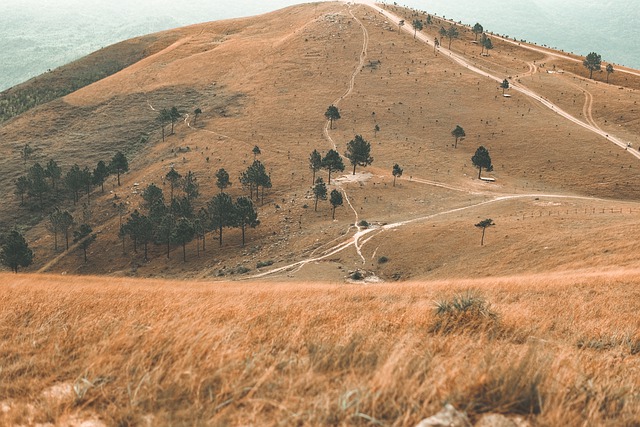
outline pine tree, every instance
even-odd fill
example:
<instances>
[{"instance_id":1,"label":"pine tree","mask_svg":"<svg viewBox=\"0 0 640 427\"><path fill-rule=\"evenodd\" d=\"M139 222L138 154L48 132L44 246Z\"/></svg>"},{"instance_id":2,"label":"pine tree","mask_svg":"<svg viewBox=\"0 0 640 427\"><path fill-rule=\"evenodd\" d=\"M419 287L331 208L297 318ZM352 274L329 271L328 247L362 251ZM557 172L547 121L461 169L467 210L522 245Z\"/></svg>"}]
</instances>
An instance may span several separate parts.
<instances>
[{"instance_id":1,"label":"pine tree","mask_svg":"<svg viewBox=\"0 0 640 427\"><path fill-rule=\"evenodd\" d=\"M326 200L327 198L327 188L324 182L321 177L318 177L315 184L313 188L313 193L315 198L315 202L314 211L317 211L318 200Z\"/></svg>"},{"instance_id":2,"label":"pine tree","mask_svg":"<svg viewBox=\"0 0 640 427\"><path fill-rule=\"evenodd\" d=\"M33 260L33 252L29 247L23 235L18 231L14 229L4 236L0 245L0 260L4 265L8 267L17 274L20 266L25 268L32 264Z\"/></svg>"},{"instance_id":3,"label":"pine tree","mask_svg":"<svg viewBox=\"0 0 640 427\"><path fill-rule=\"evenodd\" d=\"M109 169L113 174L114 172L117 174L117 178L118 186L122 185L121 184L120 179L120 175L128 171L129 169L128 161L126 157L122 152L118 151L114 156L111 161L109 165Z\"/></svg>"},{"instance_id":4,"label":"pine tree","mask_svg":"<svg viewBox=\"0 0 640 427\"><path fill-rule=\"evenodd\" d=\"M322 167L328 171L328 184L331 185L331 173L334 171L340 172L344 171L345 167L342 158L336 150L330 149L322 160Z\"/></svg>"},{"instance_id":5,"label":"pine tree","mask_svg":"<svg viewBox=\"0 0 640 427\"><path fill-rule=\"evenodd\" d=\"M373 163L373 158L370 154L371 146L367 141L363 139L361 135L356 135L354 139L347 144L347 150L344 157L348 158L353 166L353 175L355 175L356 170L356 166L361 166L365 167Z\"/></svg>"},{"instance_id":6,"label":"pine tree","mask_svg":"<svg viewBox=\"0 0 640 427\"><path fill-rule=\"evenodd\" d=\"M330 203L332 207L332 219L335 219L335 212L337 207L343 205L343 197L341 192L335 189L333 189L330 194Z\"/></svg>"},{"instance_id":7,"label":"pine tree","mask_svg":"<svg viewBox=\"0 0 640 427\"><path fill-rule=\"evenodd\" d=\"M236 226L240 227L242 231L242 246L245 246L245 231L246 227L254 228L261 223L258 219L258 214L251 200L246 197L240 197L236 199L235 208L235 222Z\"/></svg>"}]
</instances>

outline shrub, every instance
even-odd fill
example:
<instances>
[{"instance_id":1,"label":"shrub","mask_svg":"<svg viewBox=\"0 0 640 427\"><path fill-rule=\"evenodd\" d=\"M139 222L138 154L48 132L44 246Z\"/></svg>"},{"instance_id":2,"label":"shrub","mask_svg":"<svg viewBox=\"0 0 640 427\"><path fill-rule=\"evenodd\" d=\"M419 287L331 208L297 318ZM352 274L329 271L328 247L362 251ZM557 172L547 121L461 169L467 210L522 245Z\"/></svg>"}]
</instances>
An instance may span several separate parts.
<instances>
[{"instance_id":1,"label":"shrub","mask_svg":"<svg viewBox=\"0 0 640 427\"><path fill-rule=\"evenodd\" d=\"M355 272L351 273L350 278L353 280L363 280L364 276L363 275L360 271L353 271Z\"/></svg>"},{"instance_id":2,"label":"shrub","mask_svg":"<svg viewBox=\"0 0 640 427\"><path fill-rule=\"evenodd\" d=\"M378 260L378 264L383 264L388 262L389 261L388 257L384 256L380 256Z\"/></svg>"},{"instance_id":3,"label":"shrub","mask_svg":"<svg viewBox=\"0 0 640 427\"><path fill-rule=\"evenodd\" d=\"M270 260L266 261L258 261L256 265L256 268L260 268L270 266L274 264L274 261Z\"/></svg>"},{"instance_id":4,"label":"shrub","mask_svg":"<svg viewBox=\"0 0 640 427\"><path fill-rule=\"evenodd\" d=\"M358 226L365 228L368 228L370 224L365 220L362 220L358 222Z\"/></svg>"},{"instance_id":5,"label":"shrub","mask_svg":"<svg viewBox=\"0 0 640 427\"><path fill-rule=\"evenodd\" d=\"M500 323L498 314L493 310L488 302L484 298L473 291L468 291L463 294L454 295L449 301L445 299L436 302L435 313L435 320L430 329L431 332L441 333L446 334L456 332L495 332L499 329Z\"/></svg>"}]
</instances>

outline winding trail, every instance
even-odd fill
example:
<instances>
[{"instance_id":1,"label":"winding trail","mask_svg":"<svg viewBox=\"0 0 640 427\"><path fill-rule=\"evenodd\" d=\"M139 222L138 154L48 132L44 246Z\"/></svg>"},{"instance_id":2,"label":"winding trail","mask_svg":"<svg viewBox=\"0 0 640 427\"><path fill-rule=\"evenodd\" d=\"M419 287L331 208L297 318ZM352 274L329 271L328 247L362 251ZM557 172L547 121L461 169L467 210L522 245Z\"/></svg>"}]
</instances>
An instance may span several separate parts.
<instances>
[{"instance_id":1,"label":"winding trail","mask_svg":"<svg viewBox=\"0 0 640 427\"><path fill-rule=\"evenodd\" d=\"M353 246L365 265L366 260L362 252L363 247L374 238L384 233L410 224L422 222L438 217L444 216L492 204L521 199L536 198L548 198L570 200L604 201L604 199L584 196L578 196L551 194L511 194L494 196L490 199L455 208L385 225L379 227L363 228L359 226L357 222L358 214L347 196L346 192L342 189L347 202L356 215L356 225L357 231L351 236L331 246L318 255L314 255L317 249L312 252L310 257L281 267L250 276L251 279L260 278L286 272L297 272L307 264L324 260ZM536 100L567 119L581 126L606 138L617 145L627 148L625 143L605 133L598 127L590 113L593 99L589 92L585 104L585 117L590 123L584 123L541 96L521 85L511 84L513 89ZM333 103L337 105L353 92L355 80L365 62L369 40L368 32L362 22L358 20L350 8L350 13L362 28L364 39L359 65L351 77L347 91ZM472 65L462 57L444 48L440 48L441 53L447 54L451 60L472 71L500 83L502 79ZM483 194L465 188L434 181L412 177L411 181L459 192L463 192L476 195ZM380 8L371 0L356 0L356 2L370 7L394 22L398 24L400 18ZM324 129L325 138L337 149L336 145L330 134L330 123L328 120ZM433 42L429 37L422 33L418 33L415 37L426 43ZM527 75L533 75L539 71L535 63L529 63L529 70ZM405 25L402 29L413 36L413 28L409 25ZM632 153L636 158L640 158L640 154Z\"/></svg>"},{"instance_id":2,"label":"winding trail","mask_svg":"<svg viewBox=\"0 0 640 427\"><path fill-rule=\"evenodd\" d=\"M640 153L635 150L627 150L629 143L605 132L598 127L580 120L547 99L523 85L519 83L511 83L511 88L516 91L537 101L544 106L570 121L606 139L612 143L622 148L636 158L640 160ZM498 83L502 83L504 79L481 69L473 65L464 57L441 46L438 49L444 56L463 67L484 77L486 77ZM376 5L373 0L352 0L356 3L363 4L372 8L377 12L383 15L397 25L403 19L398 16ZM418 32L416 38L427 44L432 43L433 45L433 40L426 34ZM542 49L538 49L531 47L534 50L553 56L580 61L574 58L567 58L562 55ZM408 22L400 28L413 37L414 29ZM629 72L631 74L640 75L639 73ZM517 45L517 42L511 42Z\"/></svg>"}]
</instances>

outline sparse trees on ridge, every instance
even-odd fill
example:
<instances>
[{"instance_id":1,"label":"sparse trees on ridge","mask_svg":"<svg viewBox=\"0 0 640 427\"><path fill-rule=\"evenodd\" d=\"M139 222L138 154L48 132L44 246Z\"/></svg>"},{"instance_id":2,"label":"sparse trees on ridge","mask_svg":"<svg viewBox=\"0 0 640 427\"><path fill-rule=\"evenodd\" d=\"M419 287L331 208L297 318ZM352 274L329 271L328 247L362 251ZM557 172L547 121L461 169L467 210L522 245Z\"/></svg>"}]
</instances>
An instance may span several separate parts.
<instances>
[{"instance_id":1,"label":"sparse trees on ridge","mask_svg":"<svg viewBox=\"0 0 640 427\"><path fill-rule=\"evenodd\" d=\"M2 238L0 246L0 260L4 265L8 267L17 274L20 266L26 268L33 263L33 252L29 247L24 237L18 230L13 229Z\"/></svg>"},{"instance_id":2,"label":"sparse trees on ridge","mask_svg":"<svg viewBox=\"0 0 640 427\"><path fill-rule=\"evenodd\" d=\"M403 169L396 163L394 165L392 169L392 174L394 178L393 184L394 188L396 183L396 178L402 176L403 172Z\"/></svg>"},{"instance_id":3,"label":"sparse trees on ridge","mask_svg":"<svg viewBox=\"0 0 640 427\"><path fill-rule=\"evenodd\" d=\"M485 48L487 51L487 55L489 50L493 49L493 44L491 39L484 34L482 34L481 41L480 40L481 48L481 55L484 54Z\"/></svg>"},{"instance_id":4,"label":"sparse trees on ridge","mask_svg":"<svg viewBox=\"0 0 640 427\"><path fill-rule=\"evenodd\" d=\"M504 79L500 86L502 89L503 97L505 93L506 88L507 89L509 89L510 85L509 81L506 79Z\"/></svg>"},{"instance_id":5,"label":"sparse trees on ridge","mask_svg":"<svg viewBox=\"0 0 640 427\"><path fill-rule=\"evenodd\" d=\"M448 28L446 32L446 36L449 40L448 47L448 49L451 49L452 40L458 38L459 36L459 32L456 26L452 24L452 26Z\"/></svg>"},{"instance_id":6,"label":"sparse trees on ridge","mask_svg":"<svg viewBox=\"0 0 640 427\"><path fill-rule=\"evenodd\" d=\"M592 79L593 71L599 71L601 68L601 56L594 52L590 52L585 58L583 62L583 66L589 70L589 79Z\"/></svg>"},{"instance_id":7,"label":"sparse trees on ridge","mask_svg":"<svg viewBox=\"0 0 640 427\"><path fill-rule=\"evenodd\" d=\"M477 42L478 36L478 35L483 34L484 30L483 26L479 23L477 23L473 26L472 31L475 35L475 39Z\"/></svg>"},{"instance_id":8,"label":"sparse trees on ridge","mask_svg":"<svg viewBox=\"0 0 640 427\"><path fill-rule=\"evenodd\" d=\"M353 166L353 175L355 175L356 170L356 166L361 166L365 167L373 163L373 158L370 154L371 146L367 141L363 139L361 135L356 135L347 145L347 150L344 157L348 158Z\"/></svg>"},{"instance_id":9,"label":"sparse trees on ridge","mask_svg":"<svg viewBox=\"0 0 640 427\"><path fill-rule=\"evenodd\" d=\"M609 78L610 74L614 73L615 70L614 69L613 65L609 63L606 67L607 79L607 85L609 82Z\"/></svg>"},{"instance_id":10,"label":"sparse trees on ridge","mask_svg":"<svg viewBox=\"0 0 640 427\"><path fill-rule=\"evenodd\" d=\"M414 37L415 39L417 35L417 31L422 31L424 27L422 21L418 19L414 19L416 20L413 20L412 25L414 29Z\"/></svg>"},{"instance_id":11,"label":"sparse trees on ridge","mask_svg":"<svg viewBox=\"0 0 640 427\"><path fill-rule=\"evenodd\" d=\"M474 225L477 227L482 229L481 246L483 246L484 242L484 238L486 229L491 226L495 225L492 220L493 219L487 219L483 220L476 224Z\"/></svg>"},{"instance_id":12,"label":"sparse trees on ridge","mask_svg":"<svg viewBox=\"0 0 640 427\"><path fill-rule=\"evenodd\" d=\"M330 129L333 129L333 123L335 120L339 120L341 118L340 113L337 107L333 105L330 105L324 115L326 119L330 121Z\"/></svg>"},{"instance_id":13,"label":"sparse trees on ridge","mask_svg":"<svg viewBox=\"0 0 640 427\"><path fill-rule=\"evenodd\" d=\"M481 173L483 167L485 170L489 171L493 170L492 162L490 157L489 152L484 146L479 146L475 153L471 158L473 165L479 169L478 179L481 179Z\"/></svg>"},{"instance_id":14,"label":"sparse trees on ridge","mask_svg":"<svg viewBox=\"0 0 640 427\"><path fill-rule=\"evenodd\" d=\"M465 138L466 134L464 130L461 126L457 125L456 126L452 131L451 134L455 139L455 143L454 148L457 148L457 143L460 138Z\"/></svg>"}]
</instances>

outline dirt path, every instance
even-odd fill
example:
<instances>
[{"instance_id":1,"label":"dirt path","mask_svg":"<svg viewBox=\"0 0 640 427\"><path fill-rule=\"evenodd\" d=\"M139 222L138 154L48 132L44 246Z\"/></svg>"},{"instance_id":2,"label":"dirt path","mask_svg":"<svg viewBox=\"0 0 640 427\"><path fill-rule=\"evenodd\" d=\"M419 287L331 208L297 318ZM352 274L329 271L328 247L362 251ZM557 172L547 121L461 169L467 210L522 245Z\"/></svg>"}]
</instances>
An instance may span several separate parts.
<instances>
[{"instance_id":1,"label":"dirt path","mask_svg":"<svg viewBox=\"0 0 640 427\"><path fill-rule=\"evenodd\" d=\"M634 150L627 150L629 142L609 134L597 127L578 119L534 91L519 83L512 83L511 88L516 91L537 101L546 107L570 121L588 130L601 136L616 145L622 148L636 158L640 159L640 153ZM502 83L503 79L481 69L473 65L464 57L441 46L438 49L443 55L461 66L466 68L471 71L493 80L498 83ZM369 6L397 25L401 18L394 14L379 7L371 0L354 0L355 2ZM434 41L426 34L418 32L416 38L428 44ZM414 33L413 27L407 22L401 29L413 37ZM545 50L532 48L533 50L554 56L565 58L565 56ZM511 43L518 44L516 41ZM500 38L507 41L510 40Z\"/></svg>"}]
</instances>

